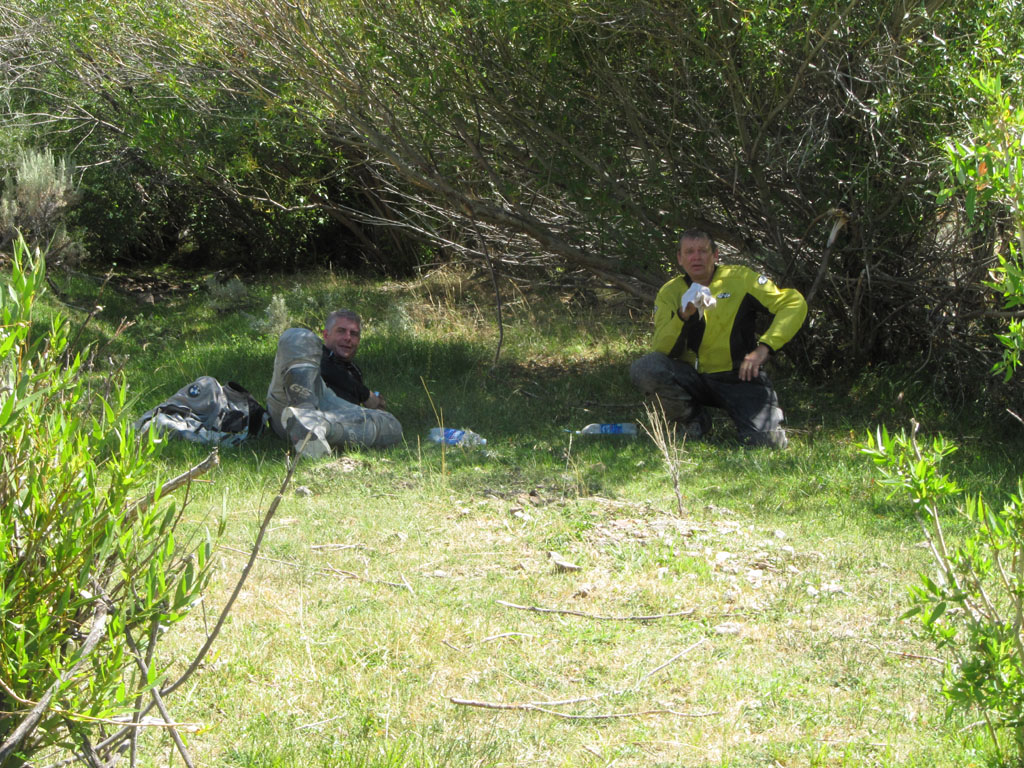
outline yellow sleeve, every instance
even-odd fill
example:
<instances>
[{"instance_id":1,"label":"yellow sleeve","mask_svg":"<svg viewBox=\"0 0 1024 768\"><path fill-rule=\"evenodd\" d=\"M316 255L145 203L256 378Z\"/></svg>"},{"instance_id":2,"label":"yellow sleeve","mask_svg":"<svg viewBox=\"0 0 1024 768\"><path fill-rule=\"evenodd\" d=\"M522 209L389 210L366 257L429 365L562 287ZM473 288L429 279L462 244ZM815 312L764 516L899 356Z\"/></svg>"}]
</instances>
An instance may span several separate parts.
<instances>
[{"instance_id":1,"label":"yellow sleeve","mask_svg":"<svg viewBox=\"0 0 1024 768\"><path fill-rule=\"evenodd\" d=\"M688 286L684 278L680 276L668 281L659 291L655 302L654 331L652 342L652 346L655 351L668 355L673 351L680 339L683 328L683 323L678 313L682 296ZM692 362L695 358L695 354L691 350L687 350L678 358Z\"/></svg>"},{"instance_id":2,"label":"yellow sleeve","mask_svg":"<svg viewBox=\"0 0 1024 768\"><path fill-rule=\"evenodd\" d=\"M792 288L780 289L767 277L759 275L749 290L774 316L769 328L761 336L758 341L768 345L773 351L777 351L792 338L802 326L808 311L806 301L800 292Z\"/></svg>"}]
</instances>

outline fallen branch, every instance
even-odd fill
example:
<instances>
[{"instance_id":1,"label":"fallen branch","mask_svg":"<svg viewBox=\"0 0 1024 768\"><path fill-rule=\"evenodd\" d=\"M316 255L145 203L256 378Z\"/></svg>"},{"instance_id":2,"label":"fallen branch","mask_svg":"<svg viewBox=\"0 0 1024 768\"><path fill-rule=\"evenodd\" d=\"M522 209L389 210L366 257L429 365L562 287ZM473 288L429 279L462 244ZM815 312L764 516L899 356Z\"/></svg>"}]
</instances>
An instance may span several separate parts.
<instances>
[{"instance_id":1,"label":"fallen branch","mask_svg":"<svg viewBox=\"0 0 1024 768\"><path fill-rule=\"evenodd\" d=\"M201 462L180 475L162 484L160 488L160 496L165 495L186 484L191 482L211 469L219 465L219 452L215 449ZM155 490L133 504L127 511L125 517L129 520L152 505L156 498Z\"/></svg>"},{"instance_id":2,"label":"fallen branch","mask_svg":"<svg viewBox=\"0 0 1024 768\"><path fill-rule=\"evenodd\" d=\"M92 620L92 627L85 641L77 652L78 658L67 671L59 675L32 709L18 725L0 747L0 766L4 763L31 735L50 708L52 700L68 681L72 679L100 642L105 637L109 609L105 602L101 600L96 602L96 607Z\"/></svg>"},{"instance_id":3,"label":"fallen branch","mask_svg":"<svg viewBox=\"0 0 1024 768\"><path fill-rule=\"evenodd\" d=\"M447 647L457 652L457 653L464 654L465 650L442 638L441 642Z\"/></svg>"},{"instance_id":4,"label":"fallen branch","mask_svg":"<svg viewBox=\"0 0 1024 768\"><path fill-rule=\"evenodd\" d=\"M359 574L349 571L332 567L328 567L328 572L354 579L365 583L380 584L397 588L407 589L410 593L414 593L412 588L408 581L403 578L404 583L400 583L360 576Z\"/></svg>"},{"instance_id":5,"label":"fallen branch","mask_svg":"<svg viewBox=\"0 0 1024 768\"><path fill-rule=\"evenodd\" d=\"M667 618L689 616L694 613L694 609L662 614L629 616L615 616L596 614L566 609L557 609L534 606L524 606L500 600L496 600L498 604L515 609L537 613L570 615L598 620L619 621L649 621Z\"/></svg>"},{"instance_id":6,"label":"fallen branch","mask_svg":"<svg viewBox=\"0 0 1024 768\"><path fill-rule=\"evenodd\" d=\"M342 719L347 715L340 715L333 717L302 725L295 728L296 731L301 731L311 729L332 722Z\"/></svg>"},{"instance_id":7,"label":"fallen branch","mask_svg":"<svg viewBox=\"0 0 1024 768\"><path fill-rule=\"evenodd\" d=\"M851 746L866 746L883 749L891 748L891 743L881 742L865 742L854 739L816 739L821 743L825 744Z\"/></svg>"},{"instance_id":8,"label":"fallen branch","mask_svg":"<svg viewBox=\"0 0 1024 768\"><path fill-rule=\"evenodd\" d=\"M593 496L579 497L577 501L592 501L601 504L617 508L648 509L652 507L651 503L647 501L641 502L637 502L617 500L595 495Z\"/></svg>"},{"instance_id":9,"label":"fallen branch","mask_svg":"<svg viewBox=\"0 0 1024 768\"><path fill-rule=\"evenodd\" d=\"M536 711L566 719L612 719L644 716L658 714L670 714L681 717L706 717L721 714L717 712L699 713L686 713L664 708L624 713L608 713L592 715L580 714L567 714L551 709L551 707L564 706L594 701L612 696L617 696L639 689L640 685L653 676L706 642L706 638L702 638L689 646L638 679L634 685L619 691L602 693L587 697L579 697L554 701L511 703L490 702L450 697L450 701L456 705L499 710Z\"/></svg>"},{"instance_id":10,"label":"fallen branch","mask_svg":"<svg viewBox=\"0 0 1024 768\"><path fill-rule=\"evenodd\" d=\"M926 661L944 665L946 662L940 658L931 656L915 654L907 652L899 651L883 648L865 640L864 644L881 652L903 658Z\"/></svg>"},{"instance_id":11,"label":"fallen branch","mask_svg":"<svg viewBox=\"0 0 1024 768\"><path fill-rule=\"evenodd\" d=\"M311 568L300 563L267 556L260 556L256 559L261 561L281 564L298 569L303 569L311 573L326 575L339 575L368 583L379 584L399 588L403 588L414 594L414 590L402 574L403 583L400 583L360 576L354 572L330 566L326 568ZM225 551L248 556L248 552L222 544L219 549Z\"/></svg>"},{"instance_id":12,"label":"fallen branch","mask_svg":"<svg viewBox=\"0 0 1024 768\"><path fill-rule=\"evenodd\" d=\"M685 649L672 657L670 659L641 677L637 684L641 683L669 666L683 656L689 654L690 652L706 642L706 638L702 638Z\"/></svg>"},{"instance_id":13,"label":"fallen branch","mask_svg":"<svg viewBox=\"0 0 1024 768\"><path fill-rule=\"evenodd\" d=\"M507 632L485 637L478 642L481 644L508 637L536 637L533 634L517 632Z\"/></svg>"},{"instance_id":14,"label":"fallen branch","mask_svg":"<svg viewBox=\"0 0 1024 768\"><path fill-rule=\"evenodd\" d=\"M689 713L665 708L621 713L603 713L590 715L564 713L527 703L521 704L504 704L451 698L450 700L453 704L480 708L502 710L535 711L551 715L559 718L575 720L591 720L614 719L640 717L652 715L667 714L687 718L698 718L715 716L722 713L716 711L701 713Z\"/></svg>"}]
</instances>

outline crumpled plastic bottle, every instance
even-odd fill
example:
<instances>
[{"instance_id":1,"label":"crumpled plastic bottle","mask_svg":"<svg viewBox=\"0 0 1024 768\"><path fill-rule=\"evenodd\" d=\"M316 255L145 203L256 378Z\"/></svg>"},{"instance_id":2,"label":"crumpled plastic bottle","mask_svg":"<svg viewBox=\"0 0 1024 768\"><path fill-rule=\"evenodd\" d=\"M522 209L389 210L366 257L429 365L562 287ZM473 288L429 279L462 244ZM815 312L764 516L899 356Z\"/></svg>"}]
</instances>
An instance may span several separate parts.
<instances>
[{"instance_id":1,"label":"crumpled plastic bottle","mask_svg":"<svg viewBox=\"0 0 1024 768\"><path fill-rule=\"evenodd\" d=\"M475 446L486 445L486 439L468 429L444 428L436 427L429 430L428 435L428 440L435 443L468 447Z\"/></svg>"},{"instance_id":2,"label":"crumpled plastic bottle","mask_svg":"<svg viewBox=\"0 0 1024 768\"><path fill-rule=\"evenodd\" d=\"M628 436L634 436L638 435L637 424L630 422L624 423L592 423L575 432L575 434L584 435L605 435Z\"/></svg>"}]
</instances>

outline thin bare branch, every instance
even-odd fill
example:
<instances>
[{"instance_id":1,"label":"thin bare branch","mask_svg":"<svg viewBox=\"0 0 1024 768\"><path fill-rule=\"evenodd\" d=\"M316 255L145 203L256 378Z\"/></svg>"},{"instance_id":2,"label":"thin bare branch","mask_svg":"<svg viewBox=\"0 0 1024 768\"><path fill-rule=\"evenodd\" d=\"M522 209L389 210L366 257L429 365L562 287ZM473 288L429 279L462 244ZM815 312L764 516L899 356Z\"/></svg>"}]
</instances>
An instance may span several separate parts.
<instances>
[{"instance_id":1,"label":"thin bare branch","mask_svg":"<svg viewBox=\"0 0 1024 768\"><path fill-rule=\"evenodd\" d=\"M615 621L651 621L669 618L691 616L696 609L691 609L661 614L626 616L616 616L596 614L572 610L547 608L536 606L523 606L497 599L498 604L514 609L536 613L569 615L598 620Z\"/></svg>"}]
</instances>

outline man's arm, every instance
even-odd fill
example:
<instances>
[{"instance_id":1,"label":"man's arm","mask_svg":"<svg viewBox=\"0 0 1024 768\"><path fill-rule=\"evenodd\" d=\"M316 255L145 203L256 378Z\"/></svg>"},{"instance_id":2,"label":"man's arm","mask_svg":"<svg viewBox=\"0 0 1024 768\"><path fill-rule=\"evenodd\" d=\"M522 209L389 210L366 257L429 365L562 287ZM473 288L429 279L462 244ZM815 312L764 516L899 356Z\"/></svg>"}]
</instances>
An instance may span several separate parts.
<instances>
[{"instance_id":1,"label":"man's arm","mask_svg":"<svg viewBox=\"0 0 1024 768\"><path fill-rule=\"evenodd\" d=\"M783 289L778 288L775 283L762 275L755 279L754 284L747 290L774 316L770 326L759 339L759 343L767 347L765 355L773 351L777 351L792 338L802 326L808 311L806 301L800 292L793 288Z\"/></svg>"},{"instance_id":2,"label":"man's arm","mask_svg":"<svg viewBox=\"0 0 1024 768\"><path fill-rule=\"evenodd\" d=\"M755 379L769 356L790 340L802 326L807 313L807 305L801 293L795 289L779 289L774 282L762 275L757 275L748 290L773 316L772 322L753 350L745 355L740 364L738 375L741 380L748 381Z\"/></svg>"},{"instance_id":3,"label":"man's arm","mask_svg":"<svg viewBox=\"0 0 1024 768\"><path fill-rule=\"evenodd\" d=\"M655 304L654 329L652 344L654 350L670 356L675 352L678 357L686 342L681 338L684 332L684 320L688 320L696 311L692 304L688 306L689 314L682 313L680 305L681 297L688 286L683 278L677 278L665 284L658 293ZM693 362L693 353L687 349L681 353L681 358Z\"/></svg>"},{"instance_id":4,"label":"man's arm","mask_svg":"<svg viewBox=\"0 0 1024 768\"><path fill-rule=\"evenodd\" d=\"M744 381L750 381L757 378L762 366L770 355L771 350L764 342L759 342L758 346L745 356L740 365L738 373L739 378Z\"/></svg>"}]
</instances>

